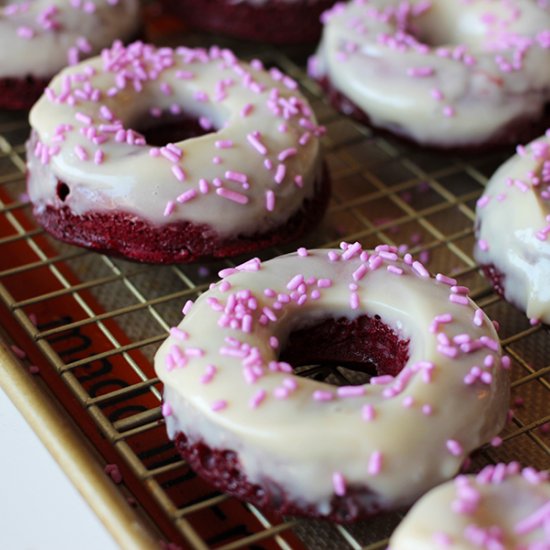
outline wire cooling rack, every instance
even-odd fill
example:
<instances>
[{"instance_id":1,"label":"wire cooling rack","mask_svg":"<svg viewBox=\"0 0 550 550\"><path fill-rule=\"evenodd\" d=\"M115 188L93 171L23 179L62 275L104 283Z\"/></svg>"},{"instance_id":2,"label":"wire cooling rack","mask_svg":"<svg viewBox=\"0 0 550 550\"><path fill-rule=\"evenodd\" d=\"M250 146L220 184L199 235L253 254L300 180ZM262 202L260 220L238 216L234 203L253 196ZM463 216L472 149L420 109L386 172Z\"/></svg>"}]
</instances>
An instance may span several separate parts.
<instances>
[{"instance_id":1,"label":"wire cooling rack","mask_svg":"<svg viewBox=\"0 0 550 550\"><path fill-rule=\"evenodd\" d=\"M0 295L5 306L2 320L24 368L35 362L49 392L75 419L81 430L94 444L98 463L115 462L123 473L123 481L117 488L130 506L138 510L158 540L192 549L281 548L382 549L401 517L398 513L344 527L320 521L273 518L214 490L193 475L167 439L160 410L161 386L150 364L157 346L166 336L169 327L179 322L183 303L194 298L217 278L217 271L247 258L198 265L162 267L139 265L57 243L34 224L25 191L24 144L29 132L24 116L0 112ZM510 152L462 155L426 151L385 136L338 114L325 102L317 85L309 80L300 66L281 53L266 50L268 64L275 64L298 80L312 103L320 121L328 128L323 147L334 185L329 211L319 228L298 244L311 247L337 246L342 240L359 241L367 248L382 243L405 246L423 260L432 272L446 272L471 288L473 298L501 325L500 334L505 350L513 358L511 414L500 447L484 447L473 456L472 470L490 462L516 460L541 469L550 467L550 339L547 326L531 326L526 317L495 295L472 259L474 208L488 177ZM298 248L296 244L264 251L262 259Z\"/></svg>"}]
</instances>

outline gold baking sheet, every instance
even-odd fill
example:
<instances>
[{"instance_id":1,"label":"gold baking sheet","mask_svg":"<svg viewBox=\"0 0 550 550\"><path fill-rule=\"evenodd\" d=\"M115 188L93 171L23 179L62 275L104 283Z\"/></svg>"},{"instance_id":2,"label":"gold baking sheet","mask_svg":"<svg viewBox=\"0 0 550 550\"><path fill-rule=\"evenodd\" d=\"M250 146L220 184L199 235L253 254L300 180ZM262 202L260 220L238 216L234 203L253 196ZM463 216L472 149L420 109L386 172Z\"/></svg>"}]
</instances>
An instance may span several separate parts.
<instances>
[{"instance_id":1,"label":"gold baking sheet","mask_svg":"<svg viewBox=\"0 0 550 550\"><path fill-rule=\"evenodd\" d=\"M96 430L99 450L85 459L104 465L106 455L114 456L126 473L124 482L115 488L124 496L124 503L154 521L157 538L189 548L328 548L382 549L400 517L398 513L344 527L320 521L269 518L252 507L217 493L192 475L166 438L160 410L161 387L150 366L153 354L170 326L180 322L182 304L208 287L220 269L243 261L247 257L189 266L145 266L77 249L54 241L33 223L25 192L24 143L29 132L24 116L0 112L0 259L0 296L9 313L3 321L17 344L20 331L44 361L43 380L53 388L62 379L64 390L51 391L65 408L71 400L76 422L92 440ZM425 262L432 272L446 272L471 288L473 297L501 326L500 335L507 353L513 358L511 417L500 448L484 448L474 456L474 469L488 462L516 460L540 469L550 467L550 339L547 326L531 326L522 314L499 298L479 272L472 255L475 202L492 172L511 151L480 154L433 153L393 139L339 115L326 103L317 85L308 79L301 66L284 53L264 47L257 54L270 65L276 64L299 81L327 130L323 144L333 183L333 194L326 217L317 230L298 243L260 253L264 259L298 247L336 246L343 240L361 242L365 248L382 243L405 245ZM6 369L1 371L5 383L17 383ZM21 367L30 366L30 355L21 359Z\"/></svg>"}]
</instances>

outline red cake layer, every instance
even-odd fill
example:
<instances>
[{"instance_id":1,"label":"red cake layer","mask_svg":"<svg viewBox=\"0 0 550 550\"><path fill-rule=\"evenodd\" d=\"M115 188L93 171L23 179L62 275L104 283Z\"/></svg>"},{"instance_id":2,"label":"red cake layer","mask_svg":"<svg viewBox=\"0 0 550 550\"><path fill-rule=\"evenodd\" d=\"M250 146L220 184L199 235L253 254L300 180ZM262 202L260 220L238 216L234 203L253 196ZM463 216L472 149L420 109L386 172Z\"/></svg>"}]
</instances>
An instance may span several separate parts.
<instances>
[{"instance_id":1,"label":"red cake layer","mask_svg":"<svg viewBox=\"0 0 550 550\"><path fill-rule=\"evenodd\" d=\"M279 484L266 476L260 483L251 483L243 471L236 452L229 449L212 449L201 439L191 442L184 433L180 432L175 437L176 448L194 471L218 489L255 505L267 512L277 515L296 515L328 519L340 523L348 523L375 515L386 510L381 502L380 496L372 491L368 486L348 486L344 496L333 495L328 513L321 514L315 505L292 499ZM325 320L314 326L295 331L290 336L287 345L280 358L291 362L294 367L315 362L353 365L353 370L362 371L368 374L398 374L408 359L409 340L403 340L377 317L362 316L353 320L342 318Z\"/></svg>"},{"instance_id":2,"label":"red cake layer","mask_svg":"<svg viewBox=\"0 0 550 550\"><path fill-rule=\"evenodd\" d=\"M57 239L75 245L141 262L166 264L196 261L200 259L229 257L277 245L295 240L317 225L321 219L327 206L330 193L330 184L328 174L325 169L322 179L316 186L316 193L313 199L305 201L301 209L284 224L264 233L258 233L250 235L236 235L222 238L209 226L186 222L175 222L160 226L156 226L127 212L116 211L104 212L90 212L83 215L76 215L66 205L60 208L49 206L34 209L35 218L42 227ZM57 187L59 199L63 200L71 190L66 184L59 182Z\"/></svg>"},{"instance_id":3,"label":"red cake layer","mask_svg":"<svg viewBox=\"0 0 550 550\"><path fill-rule=\"evenodd\" d=\"M344 94L333 86L331 81L326 76L318 81L329 98L331 105L337 110L368 126L376 127L379 132L390 134L407 142L416 144L425 148L452 151L482 152L496 148L521 143L526 143L543 134L550 125L550 105L547 104L544 110L539 117L533 119L524 117L512 121L502 128L485 142L480 144L464 145L457 146L432 144L428 145L416 142L413 138L402 132L399 127L391 128L380 128L373 124L369 115Z\"/></svg>"},{"instance_id":4,"label":"red cake layer","mask_svg":"<svg viewBox=\"0 0 550 550\"><path fill-rule=\"evenodd\" d=\"M497 294L503 298L505 298L504 293L504 274L500 271L492 264L482 265L481 268L488 279L492 282L494 290Z\"/></svg>"},{"instance_id":5,"label":"red cake layer","mask_svg":"<svg viewBox=\"0 0 550 550\"><path fill-rule=\"evenodd\" d=\"M385 511L378 501L378 496L367 488L348 487L345 496L334 496L331 501L331 508L329 514L320 514L316 508L292 500L278 484L265 478L262 485L250 483L243 473L235 451L211 449L201 441L190 444L185 434L179 432L176 436L175 443L177 450L195 472L213 485L219 490L252 504L266 512L277 516L294 515L326 519L340 523L349 523L373 516Z\"/></svg>"},{"instance_id":6,"label":"red cake layer","mask_svg":"<svg viewBox=\"0 0 550 550\"><path fill-rule=\"evenodd\" d=\"M38 99L49 82L49 79L42 79L29 76L22 78L0 78L0 109L17 110L26 110L31 108Z\"/></svg>"},{"instance_id":7,"label":"red cake layer","mask_svg":"<svg viewBox=\"0 0 550 550\"><path fill-rule=\"evenodd\" d=\"M279 44L297 44L317 41L321 33L320 15L334 4L336 0L306 0L290 3L283 0L271 0L260 6L242 2L234 2L230 0L164 0L166 10L180 16L186 24L199 30L255 41Z\"/></svg>"}]
</instances>

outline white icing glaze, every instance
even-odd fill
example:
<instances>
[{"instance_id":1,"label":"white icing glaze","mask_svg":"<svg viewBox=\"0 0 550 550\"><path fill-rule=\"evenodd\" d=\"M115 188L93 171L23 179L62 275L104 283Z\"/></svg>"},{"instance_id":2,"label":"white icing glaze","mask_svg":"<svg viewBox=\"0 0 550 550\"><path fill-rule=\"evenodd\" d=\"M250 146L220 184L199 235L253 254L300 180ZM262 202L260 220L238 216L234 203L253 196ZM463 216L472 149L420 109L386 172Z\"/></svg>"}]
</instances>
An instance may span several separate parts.
<instances>
[{"instance_id":1,"label":"white icing glaze","mask_svg":"<svg viewBox=\"0 0 550 550\"><path fill-rule=\"evenodd\" d=\"M550 137L543 137L520 149L521 154L515 155L500 167L490 180L484 193L477 206L477 244L474 252L476 260L483 265L493 264L504 276L504 294L506 299L525 311L529 318L550 323L550 287L548 283L550 274Z\"/></svg>"},{"instance_id":2,"label":"white icing glaze","mask_svg":"<svg viewBox=\"0 0 550 550\"><path fill-rule=\"evenodd\" d=\"M30 122L41 144L28 155L29 168L28 191L35 208L65 204L75 213L114 210L130 212L158 225L185 220L210 225L222 236L266 231L283 223L301 208L304 200L313 196L322 171L319 137L321 131L307 102L296 88L296 82L276 71L267 72L254 62L252 66L239 62L229 50L158 49L137 43L126 48L119 46L99 57L63 71L51 83L52 95L45 94L31 111ZM106 106L124 129L129 129L155 108L167 111L175 107L193 117L207 119L215 126L211 133L169 145L177 155L142 144L116 141L116 133L102 131L102 124L113 125L102 114ZM72 92L90 85L99 91L98 101L77 99L75 106L59 99L67 78L72 78ZM71 191L63 204L56 195L56 179L66 182ZM75 129L64 133L63 142L55 136L60 124L70 124ZM88 160L83 162L76 153L79 146L87 150ZM133 68L138 65L150 73L142 79ZM221 194L220 187L236 195L237 202ZM102 164L93 162L98 150L105 156ZM108 139L100 145L94 144L97 134ZM82 132L91 125L96 131L87 137ZM268 208L268 196L272 196L274 204ZM239 173L236 180L230 172Z\"/></svg>"},{"instance_id":3,"label":"white icing glaze","mask_svg":"<svg viewBox=\"0 0 550 550\"><path fill-rule=\"evenodd\" d=\"M28 75L44 78L51 77L68 64L76 62L80 58L97 54L104 47L108 46L116 39L128 40L137 32L139 25L139 4L137 0L45 0L15 1L0 2L0 78L11 77L23 78Z\"/></svg>"},{"instance_id":4,"label":"white icing glaze","mask_svg":"<svg viewBox=\"0 0 550 550\"><path fill-rule=\"evenodd\" d=\"M425 144L444 146L474 145L488 141L516 119L538 119L550 95L550 72L546 69L550 64L550 8L548 4L531 0L510 0L502 3L486 0L453 1L442 0L399 2L395 0L353 0L346 5L339 3L324 15L325 25L320 46L310 65L313 76L328 79L333 86L351 100L370 117L372 123Z\"/></svg>"},{"instance_id":5,"label":"white icing glaze","mask_svg":"<svg viewBox=\"0 0 550 550\"><path fill-rule=\"evenodd\" d=\"M469 452L492 438L503 427L508 403L508 375L501 365L499 344L491 321L464 295L461 304L450 301L451 286L420 275L421 267L407 256L403 262L385 245L367 259L357 243L342 251L313 250L306 257L294 253L260 264L254 260L238 268L196 301L176 330L160 348L155 357L155 369L164 384L164 397L170 411L166 418L170 438L182 430L192 442L203 439L210 448L235 450L248 480L258 484L267 479L279 484L292 500L314 506L322 514L327 514L334 494L333 475L342 475L347 486L369 486L383 508L408 504L430 488L454 475ZM386 385L368 384L358 389L364 395L345 397L331 385L271 369L292 330L326 318L354 318L364 314L377 315L404 339L410 339L409 358L401 373ZM235 321L223 316L238 295L240 316L249 320ZM464 382L474 365L481 365L485 381ZM452 313L452 322L433 325L435 316ZM316 392L329 392L333 399L324 401L314 397ZM265 398L255 409L250 403L264 390ZM372 463L377 452L382 460L380 472ZM369 422L362 417L373 406L374 418ZM187 365L173 368L186 353ZM286 389L291 393L286 400L276 397ZM240 329L241 323L253 325L249 333ZM400 276L389 272L388 267L405 272ZM272 336L281 344L276 350L272 346ZM476 343L460 345L454 339ZM238 349L246 351L245 358L239 357ZM445 350L458 355L451 360ZM319 280L328 278L330 286ZM475 315L480 326L473 325Z\"/></svg>"},{"instance_id":6,"label":"white icing glaze","mask_svg":"<svg viewBox=\"0 0 550 550\"><path fill-rule=\"evenodd\" d=\"M550 485L546 474L540 474L529 468L524 470L522 476L516 463L486 467L478 476L462 476L429 492L412 508L390 539L390 550L440 550L446 548L460 550L550 550L550 534L548 527L550 516Z\"/></svg>"}]
</instances>

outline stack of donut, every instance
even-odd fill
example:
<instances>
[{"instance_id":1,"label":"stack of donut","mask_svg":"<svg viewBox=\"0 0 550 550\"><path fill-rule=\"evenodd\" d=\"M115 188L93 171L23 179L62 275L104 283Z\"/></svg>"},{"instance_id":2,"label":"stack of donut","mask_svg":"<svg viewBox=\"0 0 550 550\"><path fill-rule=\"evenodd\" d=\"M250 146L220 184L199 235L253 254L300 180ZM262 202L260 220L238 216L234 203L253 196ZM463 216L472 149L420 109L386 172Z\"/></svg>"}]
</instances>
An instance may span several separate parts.
<instances>
[{"instance_id":1,"label":"stack of donut","mask_svg":"<svg viewBox=\"0 0 550 550\"><path fill-rule=\"evenodd\" d=\"M165 388L162 409L169 435L188 464L218 488L277 514L295 514L347 522L408 506L432 488L456 475L471 451L494 439L505 423L508 408L510 359L504 356L493 324L468 296L468 289L442 273L434 277L422 263L386 244L365 251L360 243L344 243L336 250L303 249L264 263L255 257L220 273L221 280L184 309L186 318L174 328L155 356L155 369ZM72 64L53 79L30 113L32 132L27 148L29 194L38 223L59 240L138 261L154 263L191 262L207 258L226 258L299 238L322 217L329 196L328 179L319 148L323 130L296 82L277 69L266 69L258 59L245 64L227 49L166 48L116 42L88 61L76 63L118 37L126 38L136 31L134 0L52 0L4 5L0 12L0 41L19 41L27 66L0 46L0 91L7 107L21 107L63 64ZM517 141L540 125L550 94L550 7L537 1L353 0L335 5L323 15L324 35L309 68L342 111L425 146L465 148ZM495 282L497 290L537 321L550 322L550 294L547 283L550 225L550 140L544 137L524 148L496 174L478 205L476 257ZM475 528L431 530L428 537L445 546L462 537L487 549L505 548L511 536L474 517L498 500L497 485L510 495L536 485L535 496L514 518L516 528L529 535L548 519L548 493L541 476L513 464L482 471L477 478L459 478L437 494L461 508ZM199 28L265 41L293 43L312 39L319 27L295 22L333 5L334 1L178 0L176 10ZM298 366L318 364L351 364L367 378L341 387L296 375ZM391 547L409 549L417 535L407 532L411 519L397 533ZM535 543L517 548L544 549ZM25 83L31 95L18 92Z\"/></svg>"}]
</instances>

